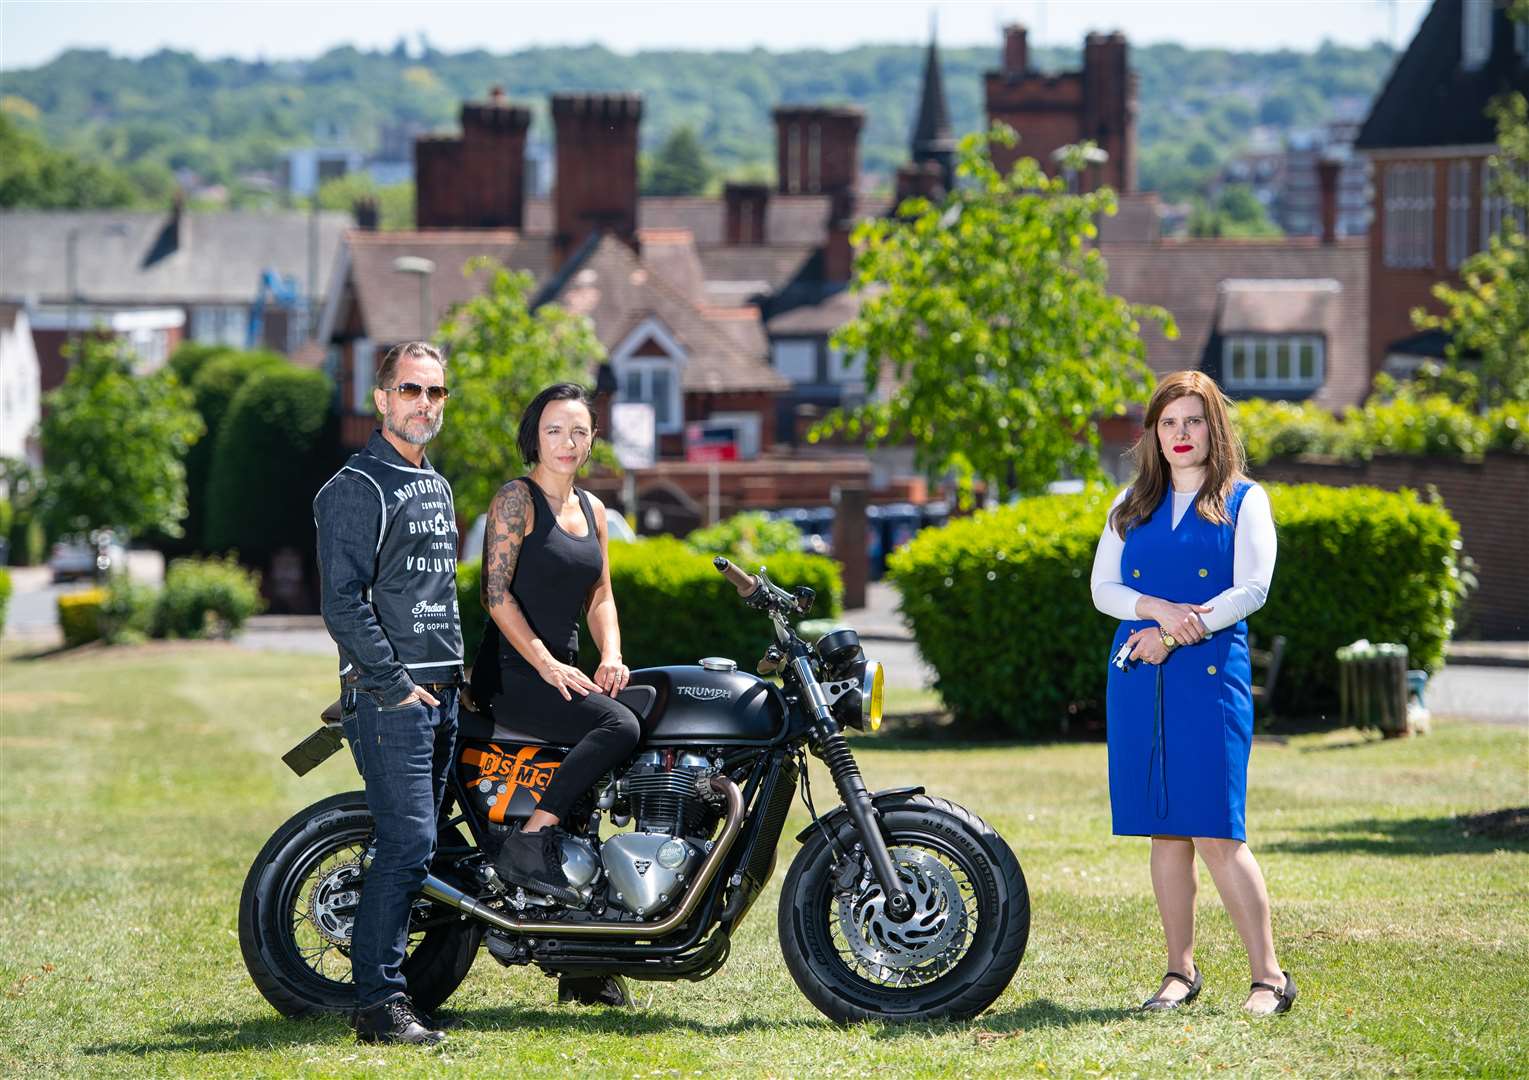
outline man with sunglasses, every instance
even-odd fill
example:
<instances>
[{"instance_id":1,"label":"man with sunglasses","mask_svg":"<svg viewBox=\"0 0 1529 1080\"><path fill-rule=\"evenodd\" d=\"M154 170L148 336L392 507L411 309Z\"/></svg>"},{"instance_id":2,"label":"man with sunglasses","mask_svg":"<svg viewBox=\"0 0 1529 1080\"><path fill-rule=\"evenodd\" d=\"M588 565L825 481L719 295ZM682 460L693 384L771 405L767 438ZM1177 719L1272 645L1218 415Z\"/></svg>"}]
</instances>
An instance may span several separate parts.
<instances>
[{"instance_id":1,"label":"man with sunglasses","mask_svg":"<svg viewBox=\"0 0 1529 1080\"><path fill-rule=\"evenodd\" d=\"M411 905L433 856L439 811L455 741L463 647L456 598L457 529L451 487L426 460L425 447L441 429L446 398L445 362L434 345L417 341L390 349L378 370L373 397L383 424L319 491L314 502L323 618L339 650L343 722L375 825L375 851L354 917L350 959L357 997L353 1022L360 1042L440 1043L445 1035L412 1007L403 971Z\"/></svg>"}]
</instances>

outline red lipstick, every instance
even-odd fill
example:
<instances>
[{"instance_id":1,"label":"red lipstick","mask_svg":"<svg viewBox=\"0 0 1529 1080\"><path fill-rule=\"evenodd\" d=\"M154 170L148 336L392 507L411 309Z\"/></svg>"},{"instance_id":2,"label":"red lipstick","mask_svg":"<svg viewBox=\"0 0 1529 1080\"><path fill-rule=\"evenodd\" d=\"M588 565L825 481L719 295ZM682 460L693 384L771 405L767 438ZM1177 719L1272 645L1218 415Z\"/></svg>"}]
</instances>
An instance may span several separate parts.
<instances>
[{"instance_id":1,"label":"red lipstick","mask_svg":"<svg viewBox=\"0 0 1529 1080\"><path fill-rule=\"evenodd\" d=\"M1194 448L1190 445L1177 445L1173 447L1174 452L1180 454L1189 452Z\"/></svg>"}]
</instances>

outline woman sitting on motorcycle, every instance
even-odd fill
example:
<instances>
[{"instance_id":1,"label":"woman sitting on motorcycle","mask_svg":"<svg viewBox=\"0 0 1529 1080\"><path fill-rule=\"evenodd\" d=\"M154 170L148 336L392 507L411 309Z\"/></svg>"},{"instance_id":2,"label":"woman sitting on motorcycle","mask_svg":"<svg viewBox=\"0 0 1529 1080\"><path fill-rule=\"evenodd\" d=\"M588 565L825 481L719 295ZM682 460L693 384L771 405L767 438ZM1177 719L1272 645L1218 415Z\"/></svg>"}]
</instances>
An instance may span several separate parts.
<instances>
[{"instance_id":1,"label":"woman sitting on motorcycle","mask_svg":"<svg viewBox=\"0 0 1529 1080\"><path fill-rule=\"evenodd\" d=\"M570 905L580 901L563 872L556 826L601 776L631 755L642 734L637 716L614 698L626 685L630 671L622 662L617 612L609 574L604 509L599 499L575 486L576 475L589 459L594 432L592 407L584 387L562 382L546 388L530 403L519 425L518 447L531 472L502 486L491 504L485 529L481 595L490 622L472 672L472 695L479 708L491 710L495 718L550 742L571 746L536 808L519 829L509 834L495 860L501 878ZM577 667L579 612L587 611L589 631L602 657L592 679Z\"/></svg>"}]
</instances>

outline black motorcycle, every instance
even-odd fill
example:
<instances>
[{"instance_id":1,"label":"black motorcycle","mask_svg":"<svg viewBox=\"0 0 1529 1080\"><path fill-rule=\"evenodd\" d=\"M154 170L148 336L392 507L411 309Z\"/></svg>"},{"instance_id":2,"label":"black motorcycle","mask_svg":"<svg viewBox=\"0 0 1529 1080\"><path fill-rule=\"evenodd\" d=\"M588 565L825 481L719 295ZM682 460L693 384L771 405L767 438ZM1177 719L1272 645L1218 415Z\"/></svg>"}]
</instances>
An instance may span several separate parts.
<instances>
[{"instance_id":1,"label":"black motorcycle","mask_svg":"<svg viewBox=\"0 0 1529 1080\"><path fill-rule=\"evenodd\" d=\"M482 946L503 965L531 964L556 975L700 980L715 974L727 959L731 939L771 875L785 820L799 786L811 818L781 891L777 929L786 965L807 999L832 1020L970 1018L987 1008L1009 984L1025 952L1030 920L1028 891L1020 866L1005 841L976 815L917 786L868 793L842 729L880 727L884 674L850 629L835 630L809 646L789 626L812 607L812 590L786 591L719 558L714 561L749 606L769 615L775 635L758 667L759 678L722 659L635 671L620 697L642 720L644 735L635 756L587 795L563 821L562 864L581 901L570 907L500 880L491 859L503 835L532 812L566 750L465 708L433 866L413 907L404 973L417 1006L435 1010L463 981ZM372 825L361 791L322 800L295 815L271 837L250 868L241 899L239 929L243 957L261 993L283 1014L347 1013L354 1005L348 953L353 918L367 866ZM283 758L301 776L343 745L338 710L331 706L323 726ZM825 761L842 804L819 816L808 784L807 752Z\"/></svg>"}]
</instances>

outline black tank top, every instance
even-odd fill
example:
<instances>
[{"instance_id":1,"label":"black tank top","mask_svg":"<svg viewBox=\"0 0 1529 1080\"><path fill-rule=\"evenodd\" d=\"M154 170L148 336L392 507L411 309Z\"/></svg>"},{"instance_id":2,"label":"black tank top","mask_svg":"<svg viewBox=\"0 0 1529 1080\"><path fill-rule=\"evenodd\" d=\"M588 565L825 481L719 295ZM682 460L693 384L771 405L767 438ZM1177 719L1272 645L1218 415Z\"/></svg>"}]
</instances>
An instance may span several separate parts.
<instances>
[{"instance_id":1,"label":"black tank top","mask_svg":"<svg viewBox=\"0 0 1529 1080\"><path fill-rule=\"evenodd\" d=\"M557 515L542 489L528 476L520 478L528 485L534 504L532 526L522 543L510 591L534 633L558 659L571 663L578 650L578 623L590 591L600 579L604 566L592 506L585 491L575 488L585 518L587 534L581 538L570 534L557 521ZM474 699L484 704L500 688L488 682L500 669L525 673L535 670L502 634L489 616L473 675Z\"/></svg>"}]
</instances>

